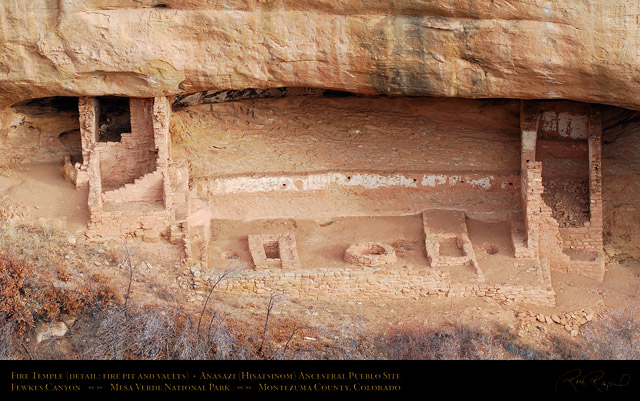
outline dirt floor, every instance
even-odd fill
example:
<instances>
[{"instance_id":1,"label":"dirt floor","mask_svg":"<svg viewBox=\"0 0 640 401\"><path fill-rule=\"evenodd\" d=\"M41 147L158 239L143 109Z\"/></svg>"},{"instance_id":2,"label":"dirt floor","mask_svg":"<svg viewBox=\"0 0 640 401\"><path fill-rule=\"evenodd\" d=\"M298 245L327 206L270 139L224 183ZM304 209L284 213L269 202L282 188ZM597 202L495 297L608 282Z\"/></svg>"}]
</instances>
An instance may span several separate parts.
<instances>
[{"instance_id":1,"label":"dirt floor","mask_svg":"<svg viewBox=\"0 0 640 401\"><path fill-rule=\"evenodd\" d=\"M284 298L280 299L273 310L273 319L292 320L309 327L306 333L314 338L339 336L344 330L364 330L383 331L393 327L419 325L431 327L449 323L481 328L497 325L508 328L533 344L540 343L550 333L569 338L570 334L559 324L540 323L534 316L538 313L549 315L575 311L588 307L598 311L628 307L638 308L638 295L640 288L640 261L629 258L608 260L604 283L598 282L552 269L552 280L557 296L557 306L552 308L500 303L490 299L425 297L417 300L391 301L387 300L342 302L338 300L306 301ZM122 292L127 287L130 271L126 262L126 248L131 255L133 270L132 299L140 304L179 305L199 311L204 299L194 292L191 271L181 263L180 248L163 241L154 245L130 239L125 243L117 242L100 244L87 242L83 233L88 214L85 191L79 191L63 179L57 164L23 166L0 172L0 209L5 222L16 222L55 227L71 244L71 251L65 249L67 261L76 266L84 277L99 273L110 278ZM302 265L344 268L343 254L347 245L357 241L384 241L392 244L399 250L397 262L427 268L422 222L419 216L342 218L319 220L290 219L250 222L214 220L212 224L213 237L209 251L211 264L237 257L251 269L252 265L246 242L246 235L264 232L295 231ZM469 234L481 267L489 281L510 283L536 279L529 266L514 264L513 249L508 240L509 226L505 223L490 223L467 219ZM215 296L215 308L249 324L259 325L264 322L268 296L244 295L231 298Z\"/></svg>"},{"instance_id":2,"label":"dirt floor","mask_svg":"<svg viewBox=\"0 0 640 401\"><path fill-rule=\"evenodd\" d=\"M6 201L21 208L29 209L29 217L36 219L54 219L60 223L65 223L69 230L74 231L86 229L86 224L89 218L89 213L86 199L89 191L83 190L76 190L74 186L66 181L61 173L62 163L59 164L33 164L13 171L9 170L3 170L0 176L0 195Z\"/></svg>"},{"instance_id":3,"label":"dirt floor","mask_svg":"<svg viewBox=\"0 0 640 401\"><path fill-rule=\"evenodd\" d=\"M427 261L424 251L421 216L405 216L401 217L369 217L339 218L320 220L281 219L273 220L258 220L245 222L228 220L212 220L212 239L209 250L209 259L212 265L225 263L218 258L234 254L249 267L254 267L247 245L247 235L260 234L294 232L302 267L348 268L349 264L343 260L345 250L350 245L357 242L382 242L392 244L402 243L404 251L398 255L398 260L394 265L410 264L417 267L427 267Z\"/></svg>"}]
</instances>

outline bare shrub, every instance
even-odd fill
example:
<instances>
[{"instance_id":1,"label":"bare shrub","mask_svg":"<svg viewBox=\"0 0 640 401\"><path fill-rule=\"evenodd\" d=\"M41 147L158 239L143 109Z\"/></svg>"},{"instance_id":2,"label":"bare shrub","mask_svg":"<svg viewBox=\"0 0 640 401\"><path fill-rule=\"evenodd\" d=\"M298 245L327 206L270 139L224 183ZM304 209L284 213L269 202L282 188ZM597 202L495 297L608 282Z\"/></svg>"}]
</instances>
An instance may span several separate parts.
<instances>
[{"instance_id":1,"label":"bare shrub","mask_svg":"<svg viewBox=\"0 0 640 401\"><path fill-rule=\"evenodd\" d=\"M368 332L364 318L361 316L345 322L339 327L339 334L329 349L326 355L329 359L344 359L348 360L355 359L371 359L372 352L369 348L370 342L366 335Z\"/></svg>"},{"instance_id":2,"label":"bare shrub","mask_svg":"<svg viewBox=\"0 0 640 401\"><path fill-rule=\"evenodd\" d=\"M382 359L376 353L373 347L374 343L368 336L369 332L366 326L366 322L363 316L353 318L339 322L338 326L330 327L323 326L315 328L314 332L311 336L318 339L317 343L312 343L307 347L303 349L298 349L296 354L291 352L288 356L292 359L318 359L341 360L372 359Z\"/></svg>"},{"instance_id":3,"label":"bare shrub","mask_svg":"<svg viewBox=\"0 0 640 401\"><path fill-rule=\"evenodd\" d=\"M262 354L271 354L271 348L267 349L264 348L265 342L267 335L268 324L272 309L273 309L277 300L282 297L282 294L276 293L275 292L270 295L270 298L267 306L267 310L265 318L265 322L260 345L257 351Z\"/></svg>"},{"instance_id":4,"label":"bare shrub","mask_svg":"<svg viewBox=\"0 0 640 401\"><path fill-rule=\"evenodd\" d=\"M117 298L115 290L106 283L91 286L87 283L72 281L73 275L65 264L62 249L67 245L64 236L51 227L14 224L5 224L0 227L0 262L0 311L9 319L16 322L15 327L18 335L22 334L28 329L34 326L34 319L42 318L50 320L63 314L76 315L82 313L92 304L98 302L108 303Z\"/></svg>"},{"instance_id":5,"label":"bare shrub","mask_svg":"<svg viewBox=\"0 0 640 401\"><path fill-rule=\"evenodd\" d=\"M213 282L204 303L203 307L197 327L197 331L199 332L203 317L207 309L208 304L211 299L213 293L218 284L224 280L231 277L241 269L245 267L245 263L234 263L237 261L233 260L227 265L226 269L216 278L212 280Z\"/></svg>"},{"instance_id":6,"label":"bare shrub","mask_svg":"<svg viewBox=\"0 0 640 401\"><path fill-rule=\"evenodd\" d=\"M14 359L16 353L14 336L15 330L15 323L4 316L0 316L0 360L9 360Z\"/></svg>"},{"instance_id":7,"label":"bare shrub","mask_svg":"<svg viewBox=\"0 0 640 401\"><path fill-rule=\"evenodd\" d=\"M0 314L4 315L7 320L15 323L15 329L18 335L22 334L29 328L33 327L34 321L32 312L25 304L22 295L25 285L25 281L32 271L33 267L29 264L25 258L20 258L11 250L0 250Z\"/></svg>"},{"instance_id":8,"label":"bare shrub","mask_svg":"<svg viewBox=\"0 0 640 401\"><path fill-rule=\"evenodd\" d=\"M176 342L174 346L174 359L185 360L201 360L210 359L211 355L211 349L198 333L197 327L189 316L185 316L182 323L178 327Z\"/></svg>"},{"instance_id":9,"label":"bare shrub","mask_svg":"<svg viewBox=\"0 0 640 401\"><path fill-rule=\"evenodd\" d=\"M495 328L493 333L485 332L474 328L463 326L451 325L434 328L419 327L404 327L393 329L383 335L376 338L375 351L379 358L408 360L464 360L507 359L540 359L539 353L526 347L517 344L507 328Z\"/></svg>"},{"instance_id":10,"label":"bare shrub","mask_svg":"<svg viewBox=\"0 0 640 401\"><path fill-rule=\"evenodd\" d=\"M425 328L406 328L392 331L377 339L376 348L384 351L384 357L390 359L476 359L474 339L484 342L484 339L471 333L465 328L444 327L437 330L432 330Z\"/></svg>"},{"instance_id":11,"label":"bare shrub","mask_svg":"<svg viewBox=\"0 0 640 401\"><path fill-rule=\"evenodd\" d=\"M598 316L598 319L591 322L583 327L583 335L587 345L584 351L584 356L589 359L624 360L636 360L640 359L640 320L637 315L636 308L632 307L619 310L606 312Z\"/></svg>"},{"instance_id":12,"label":"bare shrub","mask_svg":"<svg viewBox=\"0 0 640 401\"><path fill-rule=\"evenodd\" d=\"M242 345L237 342L237 334L226 324L225 316L211 316L205 330L199 331L197 325L188 313L180 309L171 309L156 307L143 307L129 306L126 312L123 306L111 306L95 312L94 318L99 322L93 335L95 339L89 343L82 352L83 357L89 359L185 359L189 360L206 359L245 359L248 355Z\"/></svg>"},{"instance_id":13,"label":"bare shrub","mask_svg":"<svg viewBox=\"0 0 640 401\"><path fill-rule=\"evenodd\" d=\"M250 352L246 344L242 343L238 335L228 324L226 315L220 314L214 314L203 319L208 322L206 330L199 329L189 316L186 316L184 323L179 326L179 331L176 343L174 347L174 359L198 360L205 359L250 359L254 358L253 353Z\"/></svg>"},{"instance_id":14,"label":"bare shrub","mask_svg":"<svg viewBox=\"0 0 640 401\"><path fill-rule=\"evenodd\" d=\"M290 347L295 336L300 332L306 329L306 326L300 325L296 325L292 330L286 342L280 347L275 350L269 359L278 360L300 359L295 357L300 355L301 351L300 347L295 347L297 348Z\"/></svg>"}]
</instances>

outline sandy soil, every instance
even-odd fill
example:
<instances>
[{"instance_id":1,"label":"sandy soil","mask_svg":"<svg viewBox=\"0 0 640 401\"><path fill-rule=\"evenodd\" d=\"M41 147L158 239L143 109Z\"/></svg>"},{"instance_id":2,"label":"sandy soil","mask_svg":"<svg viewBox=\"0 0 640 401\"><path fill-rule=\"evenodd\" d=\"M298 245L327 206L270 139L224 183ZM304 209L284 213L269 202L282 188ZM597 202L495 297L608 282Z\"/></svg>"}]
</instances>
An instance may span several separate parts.
<instances>
[{"instance_id":1,"label":"sandy soil","mask_svg":"<svg viewBox=\"0 0 640 401\"><path fill-rule=\"evenodd\" d=\"M86 229L86 224L89 218L87 202L88 190L76 190L74 186L66 181L61 173L62 163L52 164L35 164L23 166L13 171L4 170L0 176L0 194L12 203L29 209L29 215L33 218L53 218L67 224L68 228L73 231Z\"/></svg>"}]
</instances>

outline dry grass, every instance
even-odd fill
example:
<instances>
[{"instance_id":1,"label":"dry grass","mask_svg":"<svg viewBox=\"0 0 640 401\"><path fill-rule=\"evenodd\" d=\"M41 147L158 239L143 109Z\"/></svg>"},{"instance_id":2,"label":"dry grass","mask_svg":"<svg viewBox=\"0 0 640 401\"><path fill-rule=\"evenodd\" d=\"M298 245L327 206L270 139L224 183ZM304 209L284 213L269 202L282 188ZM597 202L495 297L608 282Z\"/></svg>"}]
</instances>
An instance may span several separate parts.
<instances>
[{"instance_id":1,"label":"dry grass","mask_svg":"<svg viewBox=\"0 0 640 401\"><path fill-rule=\"evenodd\" d=\"M0 360L8 360L13 359L16 353L14 340L16 331L15 328L15 323L9 319L5 316L0 316Z\"/></svg>"},{"instance_id":2,"label":"dry grass","mask_svg":"<svg viewBox=\"0 0 640 401\"><path fill-rule=\"evenodd\" d=\"M225 316L213 316L207 317L206 331L200 333L197 329L197 321L188 313L181 309L169 309L157 307L132 307L125 311L121 305L93 310L93 319L97 326L82 334L84 344L81 351L82 359L178 359L182 360L217 359L246 359L252 357L238 340L234 332L227 324Z\"/></svg>"},{"instance_id":3,"label":"dry grass","mask_svg":"<svg viewBox=\"0 0 640 401\"><path fill-rule=\"evenodd\" d=\"M512 359L541 359L541 355L537 352L526 347L519 345L515 337L506 327L496 327L491 330L481 331L477 329L458 325L451 325L434 328L414 327L395 329L376 339L376 350L382 359L439 360L481 360Z\"/></svg>"},{"instance_id":4,"label":"dry grass","mask_svg":"<svg viewBox=\"0 0 640 401\"><path fill-rule=\"evenodd\" d=\"M619 360L640 360L640 320L638 316L636 307L628 307L621 310L607 312L599 315L597 320L584 327L583 334L588 347L584 351L584 357L588 359Z\"/></svg>"}]
</instances>

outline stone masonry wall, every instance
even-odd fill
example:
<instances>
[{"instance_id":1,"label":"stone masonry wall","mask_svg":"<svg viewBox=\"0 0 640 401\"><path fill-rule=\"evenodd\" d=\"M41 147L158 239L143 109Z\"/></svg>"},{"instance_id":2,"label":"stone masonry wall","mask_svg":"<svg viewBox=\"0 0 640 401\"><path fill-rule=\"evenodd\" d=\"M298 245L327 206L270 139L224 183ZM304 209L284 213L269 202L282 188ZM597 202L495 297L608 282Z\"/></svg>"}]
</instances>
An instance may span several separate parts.
<instances>
[{"instance_id":1,"label":"stone masonry wall","mask_svg":"<svg viewBox=\"0 0 640 401\"><path fill-rule=\"evenodd\" d=\"M150 164L148 160L144 163L140 163L140 160L148 159L149 153L148 147L143 147L128 133L124 133L120 142L111 142L97 143L95 147L101 154L101 180L105 189L116 189L128 183L132 183L135 179L149 172L148 169Z\"/></svg>"},{"instance_id":2,"label":"stone masonry wall","mask_svg":"<svg viewBox=\"0 0 640 401\"><path fill-rule=\"evenodd\" d=\"M543 192L541 171L542 165L538 162L528 161L525 165L525 170L523 171L522 182L523 205L525 222L526 236L526 248L529 252L524 252L518 257L539 257L540 237L540 216L542 205L541 193Z\"/></svg>"},{"instance_id":3,"label":"stone masonry wall","mask_svg":"<svg viewBox=\"0 0 640 401\"><path fill-rule=\"evenodd\" d=\"M547 286L524 286L492 284L473 284L452 283L449 273L433 269L388 269L383 267L362 269L322 269L287 271L262 271L244 270L227 280L221 282L216 289L230 293L251 292L259 295L280 292L293 298L312 300L332 298L359 300L396 299L419 298L428 296L455 297L466 297L470 296L487 297L501 301L534 304L544 306L555 306L555 292ZM201 294L206 293L203 284L209 280L214 282L218 275L214 274L209 275L198 272L195 280Z\"/></svg>"},{"instance_id":4,"label":"stone masonry wall","mask_svg":"<svg viewBox=\"0 0 640 401\"><path fill-rule=\"evenodd\" d=\"M538 162L528 162L529 166L526 185L528 189L527 204L528 234L535 244L536 235L538 239L538 254L548 259L549 263L555 268L570 272L577 272L586 277L602 280L604 273L604 265L602 253L602 230L592 227L566 228L560 229L557 222L553 217L551 208L546 205L541 196L543 190L541 173L542 163ZM575 261L563 250L573 248L597 251L590 260L580 256Z\"/></svg>"},{"instance_id":5,"label":"stone masonry wall","mask_svg":"<svg viewBox=\"0 0 640 401\"><path fill-rule=\"evenodd\" d=\"M542 183L542 163L538 162L528 162L526 178L527 226L529 244L534 246L534 255L546 257L553 266L560 267L565 267L569 260L569 256L563 253L564 246L560 234L557 221L552 216L552 210L545 203L541 196L544 189Z\"/></svg>"},{"instance_id":6,"label":"stone masonry wall","mask_svg":"<svg viewBox=\"0 0 640 401\"><path fill-rule=\"evenodd\" d=\"M575 271L585 276L600 280L604 277L602 206L602 181L601 168L602 146L602 118L599 112L584 105L567 104L575 114L567 113L555 114L555 119L546 122L544 135L564 136L566 140L580 140L587 139L588 159L583 165L588 165L589 189L589 220L581 227L560 227L557 220L553 217L553 211L545 202L542 196L544 189L542 177L544 165L544 161L531 161L536 154L537 133L540 116L544 116L540 105L535 103L527 104L523 103L521 110L522 148L522 164L523 168L522 183L522 196L529 252L524 252L516 245L516 257L545 256L553 267L568 271ZM581 143L574 146L568 142L562 147L538 151L538 156L547 152L559 152L550 159L566 157L579 159L585 156L585 147ZM561 167L551 175L565 177ZM571 129L574 118L577 122L575 130ZM577 171L569 171L569 177Z\"/></svg>"},{"instance_id":7,"label":"stone masonry wall","mask_svg":"<svg viewBox=\"0 0 640 401\"><path fill-rule=\"evenodd\" d=\"M156 167L156 150L153 131L152 110L153 99L130 99L131 128L133 133L122 133L120 142L97 143L96 147L101 150L101 177L103 186L114 189L132 182L137 178L154 171Z\"/></svg>"},{"instance_id":8,"label":"stone masonry wall","mask_svg":"<svg viewBox=\"0 0 640 401\"><path fill-rule=\"evenodd\" d=\"M196 242L206 256L210 216L206 208L192 210L188 184L188 170L184 163L170 163L169 123L171 110L170 102L165 96L148 99L130 99L131 133L122 133L120 142L95 143L95 134L82 144L91 144L91 148L86 150L90 160L88 169L90 221L87 235L95 240L133 235L149 242L158 241L161 235L167 235L172 242L183 242L188 257L192 252L191 243ZM97 108L95 100L83 99L87 112L84 118L93 120ZM91 123L84 124L95 130Z\"/></svg>"},{"instance_id":9,"label":"stone masonry wall","mask_svg":"<svg viewBox=\"0 0 640 401\"><path fill-rule=\"evenodd\" d=\"M589 115L589 179L590 205L589 238L593 241L594 245L602 249L603 238L602 238L604 225L603 220L602 176L602 117L600 111L592 111Z\"/></svg>"},{"instance_id":10,"label":"stone masonry wall","mask_svg":"<svg viewBox=\"0 0 640 401\"><path fill-rule=\"evenodd\" d=\"M574 249L578 249L602 251L603 243L602 231L590 226L584 227L577 227L561 228L559 229L565 248Z\"/></svg>"},{"instance_id":11,"label":"stone masonry wall","mask_svg":"<svg viewBox=\"0 0 640 401\"><path fill-rule=\"evenodd\" d=\"M156 163L157 169L161 172L162 186L165 208L171 210L174 205L174 197L177 204L187 201L185 192L188 191L188 184L186 189L173 184L172 179L176 176L170 172L171 166L171 146L169 132L169 127L171 116L171 101L166 97L157 97L153 99L152 114L152 129L154 137L155 149L157 153ZM182 190L182 194L174 192Z\"/></svg>"},{"instance_id":12,"label":"stone masonry wall","mask_svg":"<svg viewBox=\"0 0 640 401\"><path fill-rule=\"evenodd\" d=\"M76 165L76 188L85 188L89 187L90 181L89 167L91 162L91 157L98 139L99 132L98 128L99 110L99 101L94 97L79 97L79 118L81 139L82 155L83 160L81 165ZM100 174L98 169L94 174ZM91 208L91 199L90 201L90 210ZM94 187L97 185L94 182Z\"/></svg>"},{"instance_id":13,"label":"stone masonry wall","mask_svg":"<svg viewBox=\"0 0 640 401\"><path fill-rule=\"evenodd\" d=\"M103 211L92 213L88 227L87 236L93 240L110 239L117 239L127 235L131 235L149 241L156 241L162 232L162 227L168 227L168 213L164 210L136 210Z\"/></svg>"},{"instance_id":14,"label":"stone masonry wall","mask_svg":"<svg viewBox=\"0 0 640 401\"><path fill-rule=\"evenodd\" d=\"M98 141L98 137L99 133L98 129L99 109L99 103L96 97L79 97L79 116L81 136L82 148L83 165L88 165L89 158L94 146Z\"/></svg>"},{"instance_id":15,"label":"stone masonry wall","mask_svg":"<svg viewBox=\"0 0 640 401\"><path fill-rule=\"evenodd\" d=\"M585 223L584 227L568 228L562 228L560 231L565 249L583 251L574 256L571 264L567 266L568 271L576 271L587 277L603 280L605 269L603 251L603 213L602 190L602 170L601 166L602 152L602 118L599 111L589 110L587 122L588 132L589 193L589 221ZM584 251L587 251L585 256Z\"/></svg>"},{"instance_id":16,"label":"stone masonry wall","mask_svg":"<svg viewBox=\"0 0 640 401\"><path fill-rule=\"evenodd\" d=\"M88 171L90 220L87 235L91 238L119 238L126 235L133 235L148 241L157 241L162 234L168 230L171 215L164 204L164 179L167 175L168 161L157 161L160 148L164 157L168 157L166 131L157 135L154 131L154 119L169 118L153 109L156 99L130 99L131 125L132 133L122 133L120 142L94 143L92 148L86 150L90 159ZM83 102L90 118L96 112L95 103L85 99ZM95 138L89 137L83 144L92 142ZM161 144L157 144L155 140L164 138ZM167 125L166 121L159 126Z\"/></svg>"}]
</instances>

